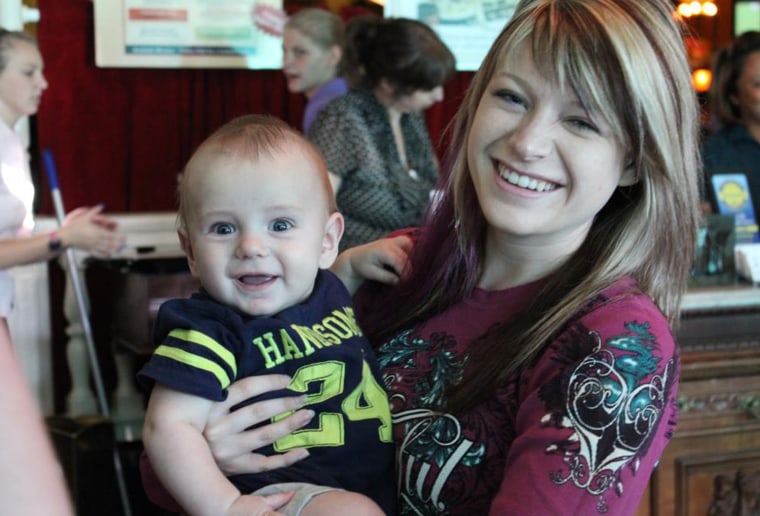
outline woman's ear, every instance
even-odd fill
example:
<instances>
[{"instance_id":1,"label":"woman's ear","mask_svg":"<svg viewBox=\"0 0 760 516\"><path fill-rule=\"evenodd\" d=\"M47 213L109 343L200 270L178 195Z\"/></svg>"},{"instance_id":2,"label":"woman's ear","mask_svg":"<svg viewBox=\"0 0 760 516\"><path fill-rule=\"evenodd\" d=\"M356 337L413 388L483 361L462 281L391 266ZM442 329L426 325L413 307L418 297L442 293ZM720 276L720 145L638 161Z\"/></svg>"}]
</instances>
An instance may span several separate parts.
<instances>
[{"instance_id":1,"label":"woman's ear","mask_svg":"<svg viewBox=\"0 0 760 516\"><path fill-rule=\"evenodd\" d=\"M339 45L332 45L329 50L330 58L330 64L337 68L343 56L343 51Z\"/></svg>"},{"instance_id":2,"label":"woman's ear","mask_svg":"<svg viewBox=\"0 0 760 516\"><path fill-rule=\"evenodd\" d=\"M623 187L631 186L635 184L639 181L638 175L634 167L630 165L630 167L625 168L618 183L618 186L625 186Z\"/></svg>"},{"instance_id":3,"label":"woman's ear","mask_svg":"<svg viewBox=\"0 0 760 516\"><path fill-rule=\"evenodd\" d=\"M322 242L322 247L318 266L322 269L327 269L334 263L339 251L339 245L344 229L344 220L342 215L338 212L334 212L328 218L325 224L325 229Z\"/></svg>"},{"instance_id":4,"label":"woman's ear","mask_svg":"<svg viewBox=\"0 0 760 516\"><path fill-rule=\"evenodd\" d=\"M639 182L639 178L638 171L636 167L634 159L630 155L630 151L626 157L626 162L622 173L617 186L625 186L623 187L631 186Z\"/></svg>"}]
</instances>

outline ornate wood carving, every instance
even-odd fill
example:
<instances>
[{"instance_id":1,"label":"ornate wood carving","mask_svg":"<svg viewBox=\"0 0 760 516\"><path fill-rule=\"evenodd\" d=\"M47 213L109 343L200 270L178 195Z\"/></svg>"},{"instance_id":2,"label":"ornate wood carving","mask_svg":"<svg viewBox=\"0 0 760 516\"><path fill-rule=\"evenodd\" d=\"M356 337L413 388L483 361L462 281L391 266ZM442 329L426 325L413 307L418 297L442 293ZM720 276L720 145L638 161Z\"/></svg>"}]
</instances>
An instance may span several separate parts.
<instances>
[{"instance_id":1,"label":"ornate wood carving","mask_svg":"<svg viewBox=\"0 0 760 516\"><path fill-rule=\"evenodd\" d=\"M680 395L678 401L680 413L694 412L711 413L731 413L744 412L750 416L760 420L760 392L746 392L741 394L733 393L726 393L710 394L703 396L692 396Z\"/></svg>"},{"instance_id":2,"label":"ornate wood carving","mask_svg":"<svg viewBox=\"0 0 760 516\"><path fill-rule=\"evenodd\" d=\"M712 501L708 512L709 516L760 516L760 470L747 472L739 468L734 475L717 475L714 480L714 492Z\"/></svg>"}]
</instances>

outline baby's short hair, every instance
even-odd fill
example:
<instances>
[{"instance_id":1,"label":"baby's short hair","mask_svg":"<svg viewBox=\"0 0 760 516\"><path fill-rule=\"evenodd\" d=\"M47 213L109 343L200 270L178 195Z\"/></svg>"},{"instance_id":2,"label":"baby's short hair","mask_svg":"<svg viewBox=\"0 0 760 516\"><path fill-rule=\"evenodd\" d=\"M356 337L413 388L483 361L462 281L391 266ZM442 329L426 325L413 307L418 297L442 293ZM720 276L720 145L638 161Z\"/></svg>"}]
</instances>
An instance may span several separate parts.
<instances>
[{"instance_id":1,"label":"baby's short hair","mask_svg":"<svg viewBox=\"0 0 760 516\"><path fill-rule=\"evenodd\" d=\"M303 148L305 156L313 158L319 171L321 183L327 197L330 214L337 211L337 206L321 152L296 129L280 119L270 115L252 114L234 118L216 130L201 143L190 158L179 178L178 191L179 204L178 219L179 226L184 226L187 219L188 175L193 169L193 162L202 154L213 152L244 156L255 161L262 153L269 154L285 152L287 143L295 143Z\"/></svg>"}]
</instances>

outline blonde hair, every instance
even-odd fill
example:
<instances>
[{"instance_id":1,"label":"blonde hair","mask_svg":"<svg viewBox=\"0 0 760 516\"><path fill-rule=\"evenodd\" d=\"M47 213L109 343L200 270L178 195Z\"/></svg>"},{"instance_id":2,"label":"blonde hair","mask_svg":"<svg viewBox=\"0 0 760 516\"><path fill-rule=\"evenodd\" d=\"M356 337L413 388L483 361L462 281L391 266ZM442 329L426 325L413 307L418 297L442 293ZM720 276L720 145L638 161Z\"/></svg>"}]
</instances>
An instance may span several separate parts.
<instances>
[{"instance_id":1,"label":"blonde hair","mask_svg":"<svg viewBox=\"0 0 760 516\"><path fill-rule=\"evenodd\" d=\"M286 29L296 30L311 40L324 51L334 46L338 46L342 50L341 59L336 68L336 75L341 76L346 73L344 56L346 44L346 36L343 21L339 16L327 10L318 8L304 8L289 17L284 27Z\"/></svg>"},{"instance_id":2,"label":"blonde hair","mask_svg":"<svg viewBox=\"0 0 760 516\"><path fill-rule=\"evenodd\" d=\"M677 323L681 299L686 289L694 254L699 217L698 187L701 168L698 149L698 107L680 28L671 15L672 5L668 0L522 0L510 21L494 43L472 81L454 122L448 162L451 170L439 207L432 213L411 258L414 273L398 287L390 290L383 304L394 306L394 317L373 316L366 323L368 335L381 341L458 303L472 292L480 275L488 223L480 209L468 166L466 145L478 105L495 71L509 62L511 52L530 51L543 76L560 87L567 84L587 108L602 114L629 151L627 163L638 180L633 186L619 187L595 218L584 242L564 265L545 279L542 289L521 314L494 326L473 345L468 371L472 371L451 395L449 408L468 406L530 362L563 326L587 309L591 299L625 275L635 278L640 289L654 300L673 326Z\"/></svg>"},{"instance_id":3,"label":"blonde hair","mask_svg":"<svg viewBox=\"0 0 760 516\"><path fill-rule=\"evenodd\" d=\"M630 188L621 188L597 217L586 241L601 240L594 247L599 252L588 274L560 306L576 305L558 318L564 320L584 301L623 275L634 275L644 291L652 297L673 324L677 320L681 297L686 288L693 257L698 221L698 178L701 170L698 148L698 109L680 28L673 19L669 2L656 0L522 0L512 20L494 44L469 90L456 123L457 141L466 142L476 108L496 68L508 55L508 51L527 44L544 76L559 85L567 83L573 88L583 104L607 117L607 121L629 149L629 162L639 183ZM457 216L463 219L470 217L467 200L473 190L462 143L451 178ZM576 255L588 259L582 247Z\"/></svg>"},{"instance_id":4,"label":"blonde hair","mask_svg":"<svg viewBox=\"0 0 760 516\"><path fill-rule=\"evenodd\" d=\"M14 43L20 41L28 43L36 47L38 46L37 42L34 37L27 33L20 31L12 31L0 28L0 73L4 70L7 65L9 58L9 52L12 50Z\"/></svg>"}]
</instances>

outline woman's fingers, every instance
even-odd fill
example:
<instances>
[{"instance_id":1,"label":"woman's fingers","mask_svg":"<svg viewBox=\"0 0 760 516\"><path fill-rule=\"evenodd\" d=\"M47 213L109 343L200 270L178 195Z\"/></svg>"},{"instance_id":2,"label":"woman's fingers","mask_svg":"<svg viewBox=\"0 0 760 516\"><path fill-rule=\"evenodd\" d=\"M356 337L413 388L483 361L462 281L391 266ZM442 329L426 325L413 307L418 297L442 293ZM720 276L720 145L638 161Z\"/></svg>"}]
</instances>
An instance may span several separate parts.
<instances>
[{"instance_id":1,"label":"woman's fingers","mask_svg":"<svg viewBox=\"0 0 760 516\"><path fill-rule=\"evenodd\" d=\"M227 400L214 404L210 412L206 429L208 431L225 434L236 433L281 413L300 408L305 401L305 396L292 396L268 400L254 403L230 413L231 408L245 401L259 396L263 394L284 389L290 384L290 378L285 375L263 375L249 377L239 380L229 386Z\"/></svg>"},{"instance_id":2,"label":"woman's fingers","mask_svg":"<svg viewBox=\"0 0 760 516\"><path fill-rule=\"evenodd\" d=\"M279 509L283 507L290 502L293 497L295 493L292 491L282 493L278 493L270 495L263 496L265 503L273 509ZM266 516L278 516L283 513L271 511L273 512L265 513Z\"/></svg>"},{"instance_id":3,"label":"woman's fingers","mask_svg":"<svg viewBox=\"0 0 760 516\"><path fill-rule=\"evenodd\" d=\"M117 231L117 222L102 214L104 205L100 204L93 207L80 207L68 213L61 229L62 237L64 232L66 237L64 241L67 245L87 251L96 258L109 258L115 256L125 247L125 236Z\"/></svg>"},{"instance_id":4,"label":"woman's fingers","mask_svg":"<svg viewBox=\"0 0 760 516\"><path fill-rule=\"evenodd\" d=\"M252 452L270 444L279 439L304 426L313 418L314 414L312 410L299 410L280 420L247 430L255 422L268 421L273 416L284 412L273 408L278 405L268 402L259 402L268 404L268 408L255 412L247 408L256 409L255 404L241 409L231 413L229 418L220 419L216 424L209 424L204 431L204 436L208 442L214 456L218 462L230 463L237 462L238 457L247 456ZM271 413L271 417L260 420L261 414Z\"/></svg>"},{"instance_id":5,"label":"woman's fingers","mask_svg":"<svg viewBox=\"0 0 760 516\"><path fill-rule=\"evenodd\" d=\"M119 253L124 248L125 242L125 238L123 235L106 230L98 229L101 233L94 236L95 242L89 250L90 254L97 258L109 258Z\"/></svg>"},{"instance_id":6,"label":"woman's fingers","mask_svg":"<svg viewBox=\"0 0 760 516\"><path fill-rule=\"evenodd\" d=\"M219 464L220 469L227 475L243 473L270 471L276 469L289 466L309 456L309 453L304 449L301 448L288 451L284 454L279 454L268 456L255 453L249 453L243 456L239 456Z\"/></svg>"},{"instance_id":7,"label":"woman's fingers","mask_svg":"<svg viewBox=\"0 0 760 516\"><path fill-rule=\"evenodd\" d=\"M403 271L408 261L408 254L411 249L411 240L405 236L398 236L400 237L389 238L379 240L369 248L371 251L368 258L358 260L354 267L365 278L384 283L393 283L397 282Z\"/></svg>"},{"instance_id":8,"label":"woman's fingers","mask_svg":"<svg viewBox=\"0 0 760 516\"><path fill-rule=\"evenodd\" d=\"M305 396L288 396L254 402L230 413L230 408L248 399L254 398L262 394L284 389L290 382L290 377L283 375L263 375L238 380L229 387L227 400L214 404L203 433L220 468L227 474L246 472L265 471L291 464L309 455L305 450L296 450L271 457L267 457L253 452L302 427L312 419L315 414L310 410L299 410L305 402ZM271 423L273 417L290 412L290 415Z\"/></svg>"},{"instance_id":9,"label":"woman's fingers","mask_svg":"<svg viewBox=\"0 0 760 516\"><path fill-rule=\"evenodd\" d=\"M226 410L245 400L258 396L262 394L286 388L289 384L291 380L287 375L275 374L269 374L267 375L251 376L234 382L229 387L226 401L217 405L217 407L228 406Z\"/></svg>"},{"instance_id":10,"label":"woman's fingers","mask_svg":"<svg viewBox=\"0 0 760 516\"><path fill-rule=\"evenodd\" d=\"M244 495L237 499L227 513L231 516L284 516L283 513L276 511L288 503L294 497L295 491L287 491L285 492L262 496L252 495Z\"/></svg>"}]
</instances>

